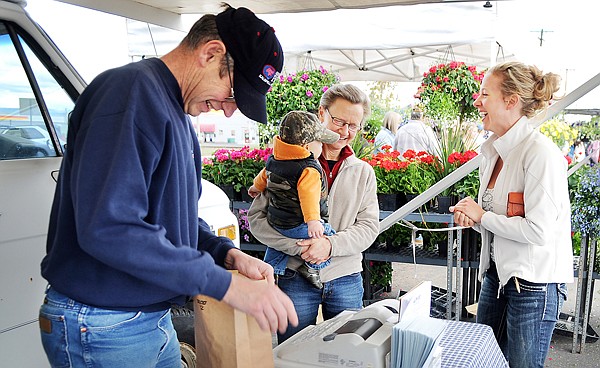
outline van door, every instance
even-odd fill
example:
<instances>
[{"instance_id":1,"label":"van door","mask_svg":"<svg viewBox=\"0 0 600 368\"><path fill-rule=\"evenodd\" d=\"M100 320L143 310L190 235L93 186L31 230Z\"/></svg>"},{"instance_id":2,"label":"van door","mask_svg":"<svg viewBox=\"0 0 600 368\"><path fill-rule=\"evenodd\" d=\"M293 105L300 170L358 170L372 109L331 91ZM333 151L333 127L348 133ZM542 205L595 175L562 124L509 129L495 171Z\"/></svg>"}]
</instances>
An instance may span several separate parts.
<instances>
[{"instance_id":1,"label":"van door","mask_svg":"<svg viewBox=\"0 0 600 368\"><path fill-rule=\"evenodd\" d=\"M15 23L0 19L0 113L0 280L0 365L8 367L40 367L47 363L39 337L38 310L43 298L46 283L40 275L40 263L44 255L49 215L55 187L55 181L62 158L62 146L66 140L68 113L75 106L65 89L65 81L57 82L56 78L60 73L43 54L42 49L24 30ZM38 132L35 136L30 132Z\"/></svg>"}]
</instances>

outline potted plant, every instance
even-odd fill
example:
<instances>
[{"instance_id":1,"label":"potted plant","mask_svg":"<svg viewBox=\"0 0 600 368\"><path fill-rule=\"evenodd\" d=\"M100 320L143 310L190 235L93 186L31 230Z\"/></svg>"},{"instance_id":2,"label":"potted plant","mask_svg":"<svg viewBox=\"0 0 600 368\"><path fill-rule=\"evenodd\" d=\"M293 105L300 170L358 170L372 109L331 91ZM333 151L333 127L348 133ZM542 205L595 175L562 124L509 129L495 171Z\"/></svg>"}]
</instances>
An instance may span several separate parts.
<instances>
[{"instance_id":1,"label":"potted plant","mask_svg":"<svg viewBox=\"0 0 600 368\"><path fill-rule=\"evenodd\" d=\"M415 196L423 192L437 182L434 173L435 171L433 167L435 160L434 156L424 151L416 152L413 150L408 150L403 153L402 158L406 164L404 168L404 174L401 179L402 187L407 195Z\"/></svg>"},{"instance_id":2,"label":"potted plant","mask_svg":"<svg viewBox=\"0 0 600 368\"><path fill-rule=\"evenodd\" d=\"M387 292L391 291L392 274L393 270L391 262L377 261L368 261L368 265L365 270L365 271L369 273L370 280L370 284L375 291L375 293L383 291Z\"/></svg>"},{"instance_id":3,"label":"potted plant","mask_svg":"<svg viewBox=\"0 0 600 368\"><path fill-rule=\"evenodd\" d=\"M275 80L266 96L268 124L259 124L259 137L261 146L266 146L277 133L279 123L283 117L290 111L298 110L316 113L318 109L321 97L328 88L339 81L339 76L321 66L313 70L304 70L289 74L282 74Z\"/></svg>"},{"instance_id":4,"label":"potted plant","mask_svg":"<svg viewBox=\"0 0 600 368\"><path fill-rule=\"evenodd\" d=\"M452 61L448 63L442 63L432 66L429 71L424 73L422 82L414 97L420 100L424 106L426 115L433 119L440 121L452 121L457 120L460 122L479 118L478 110L472 105L477 96L481 82L484 76L484 72L478 72L475 66L468 66L463 62Z\"/></svg>"},{"instance_id":5,"label":"potted plant","mask_svg":"<svg viewBox=\"0 0 600 368\"><path fill-rule=\"evenodd\" d=\"M266 161L272 152L272 148L260 149L251 149L247 146L240 149L220 149L214 152L213 157L203 159L203 177L222 188L232 200L242 200L242 194L247 194L247 190L252 184L255 177L265 166ZM251 201L247 196L245 201Z\"/></svg>"},{"instance_id":6,"label":"potted plant","mask_svg":"<svg viewBox=\"0 0 600 368\"><path fill-rule=\"evenodd\" d=\"M476 200L478 196L479 186L480 186L479 175L479 169L477 168L470 173L458 182L454 184L453 189L453 193L457 198L455 199L459 200L466 197L470 197Z\"/></svg>"},{"instance_id":7,"label":"potted plant","mask_svg":"<svg viewBox=\"0 0 600 368\"><path fill-rule=\"evenodd\" d=\"M452 121L440 124L439 143L435 157L435 162L432 166L436 182L442 179L471 159L478 155L475 149L476 143L476 136L474 133L474 125L469 122ZM440 213L448 213L448 207L457 200L456 184L441 192L437 199L438 204L436 209Z\"/></svg>"},{"instance_id":8,"label":"potted plant","mask_svg":"<svg viewBox=\"0 0 600 368\"><path fill-rule=\"evenodd\" d=\"M382 147L382 152L369 156L363 158L363 160L370 164L373 168L376 177L378 198L380 210L394 211L406 201L402 197L404 192L402 185L403 170L407 165L407 163L399 159L399 152L395 151L391 151L391 146L387 145Z\"/></svg>"},{"instance_id":9,"label":"potted plant","mask_svg":"<svg viewBox=\"0 0 600 368\"><path fill-rule=\"evenodd\" d=\"M571 204L572 221L573 231L581 233L582 237L587 236L589 241L597 241L598 234L600 234L600 165L596 164L597 165L580 168L581 173L576 188L573 192L573 198ZM593 271L600 272L597 262Z\"/></svg>"}]
</instances>

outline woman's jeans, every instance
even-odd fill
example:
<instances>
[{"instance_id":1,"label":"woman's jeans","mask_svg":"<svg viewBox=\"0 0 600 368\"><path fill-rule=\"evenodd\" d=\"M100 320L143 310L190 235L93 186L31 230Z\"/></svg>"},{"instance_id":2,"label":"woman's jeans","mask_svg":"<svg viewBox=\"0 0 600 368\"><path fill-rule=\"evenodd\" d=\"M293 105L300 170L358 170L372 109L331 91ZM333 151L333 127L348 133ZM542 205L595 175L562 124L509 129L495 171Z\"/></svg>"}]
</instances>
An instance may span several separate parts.
<instances>
[{"instance_id":1,"label":"woman's jeans","mask_svg":"<svg viewBox=\"0 0 600 368\"><path fill-rule=\"evenodd\" d=\"M277 284L282 291L290 297L294 305L299 319L299 323L297 327L289 326L284 334L278 334L278 342L281 343L297 332L310 325L316 324L319 305L322 305L322 313L325 320L330 319L345 310L358 310L362 308L363 291L364 293L362 277L360 273L356 273L340 277L334 280L323 283L323 289L317 289L304 278L295 271L286 268L284 275L278 276Z\"/></svg>"},{"instance_id":2,"label":"woman's jeans","mask_svg":"<svg viewBox=\"0 0 600 368\"><path fill-rule=\"evenodd\" d=\"M553 283L532 283L519 278L511 277L501 290L495 265L493 262L483 280L477 308L477 322L491 326L501 349L511 367L525 368L530 367L543 367L549 347L553 331L564 301L566 297L566 285Z\"/></svg>"},{"instance_id":3,"label":"woman's jeans","mask_svg":"<svg viewBox=\"0 0 600 368\"><path fill-rule=\"evenodd\" d=\"M163 310L155 312L127 311L120 311L97 308L77 302L49 287L44 302L40 309L40 331L43 346L52 368L72 367L107 368L139 367L150 368L172 368L181 367L181 361L179 343L171 319L170 310Z\"/></svg>"}]
</instances>

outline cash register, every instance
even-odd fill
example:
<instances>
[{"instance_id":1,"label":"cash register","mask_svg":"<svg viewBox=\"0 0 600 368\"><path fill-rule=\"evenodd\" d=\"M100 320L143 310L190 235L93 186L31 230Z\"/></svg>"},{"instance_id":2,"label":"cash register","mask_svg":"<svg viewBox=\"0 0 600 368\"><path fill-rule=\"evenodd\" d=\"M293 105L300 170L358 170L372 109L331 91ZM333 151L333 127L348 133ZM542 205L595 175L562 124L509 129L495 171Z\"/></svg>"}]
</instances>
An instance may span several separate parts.
<instances>
[{"instance_id":1,"label":"cash register","mask_svg":"<svg viewBox=\"0 0 600 368\"><path fill-rule=\"evenodd\" d=\"M389 366L392 328L399 320L400 303L398 299L384 299L368 306L358 311L345 311L333 318L316 325L308 326L275 348L274 353L275 367L282 368L327 367L384 367Z\"/></svg>"}]
</instances>

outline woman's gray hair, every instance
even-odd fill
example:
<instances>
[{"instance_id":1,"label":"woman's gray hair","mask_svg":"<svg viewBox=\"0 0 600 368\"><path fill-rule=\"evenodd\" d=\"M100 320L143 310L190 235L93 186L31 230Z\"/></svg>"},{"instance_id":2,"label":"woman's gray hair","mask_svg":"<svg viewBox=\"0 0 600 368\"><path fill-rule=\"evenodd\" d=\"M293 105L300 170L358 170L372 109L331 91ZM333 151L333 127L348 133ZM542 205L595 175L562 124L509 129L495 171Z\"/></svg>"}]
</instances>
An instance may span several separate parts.
<instances>
[{"instance_id":1,"label":"woman's gray hair","mask_svg":"<svg viewBox=\"0 0 600 368\"><path fill-rule=\"evenodd\" d=\"M339 98L343 99L352 103L353 104L361 104L364 112L362 121L360 123L363 127L365 120L371 115L370 99L364 92L357 87L351 84L335 84L328 89L322 96L320 102L320 106L327 109Z\"/></svg>"},{"instance_id":2,"label":"woman's gray hair","mask_svg":"<svg viewBox=\"0 0 600 368\"><path fill-rule=\"evenodd\" d=\"M529 118L533 117L537 112L547 107L560 87L560 76L553 73L544 73L535 66L530 66L520 62L513 61L495 65L486 72L487 75L495 75L501 78L501 91L504 97L508 97L515 94L519 96L523 104L521 113Z\"/></svg>"}]
</instances>

